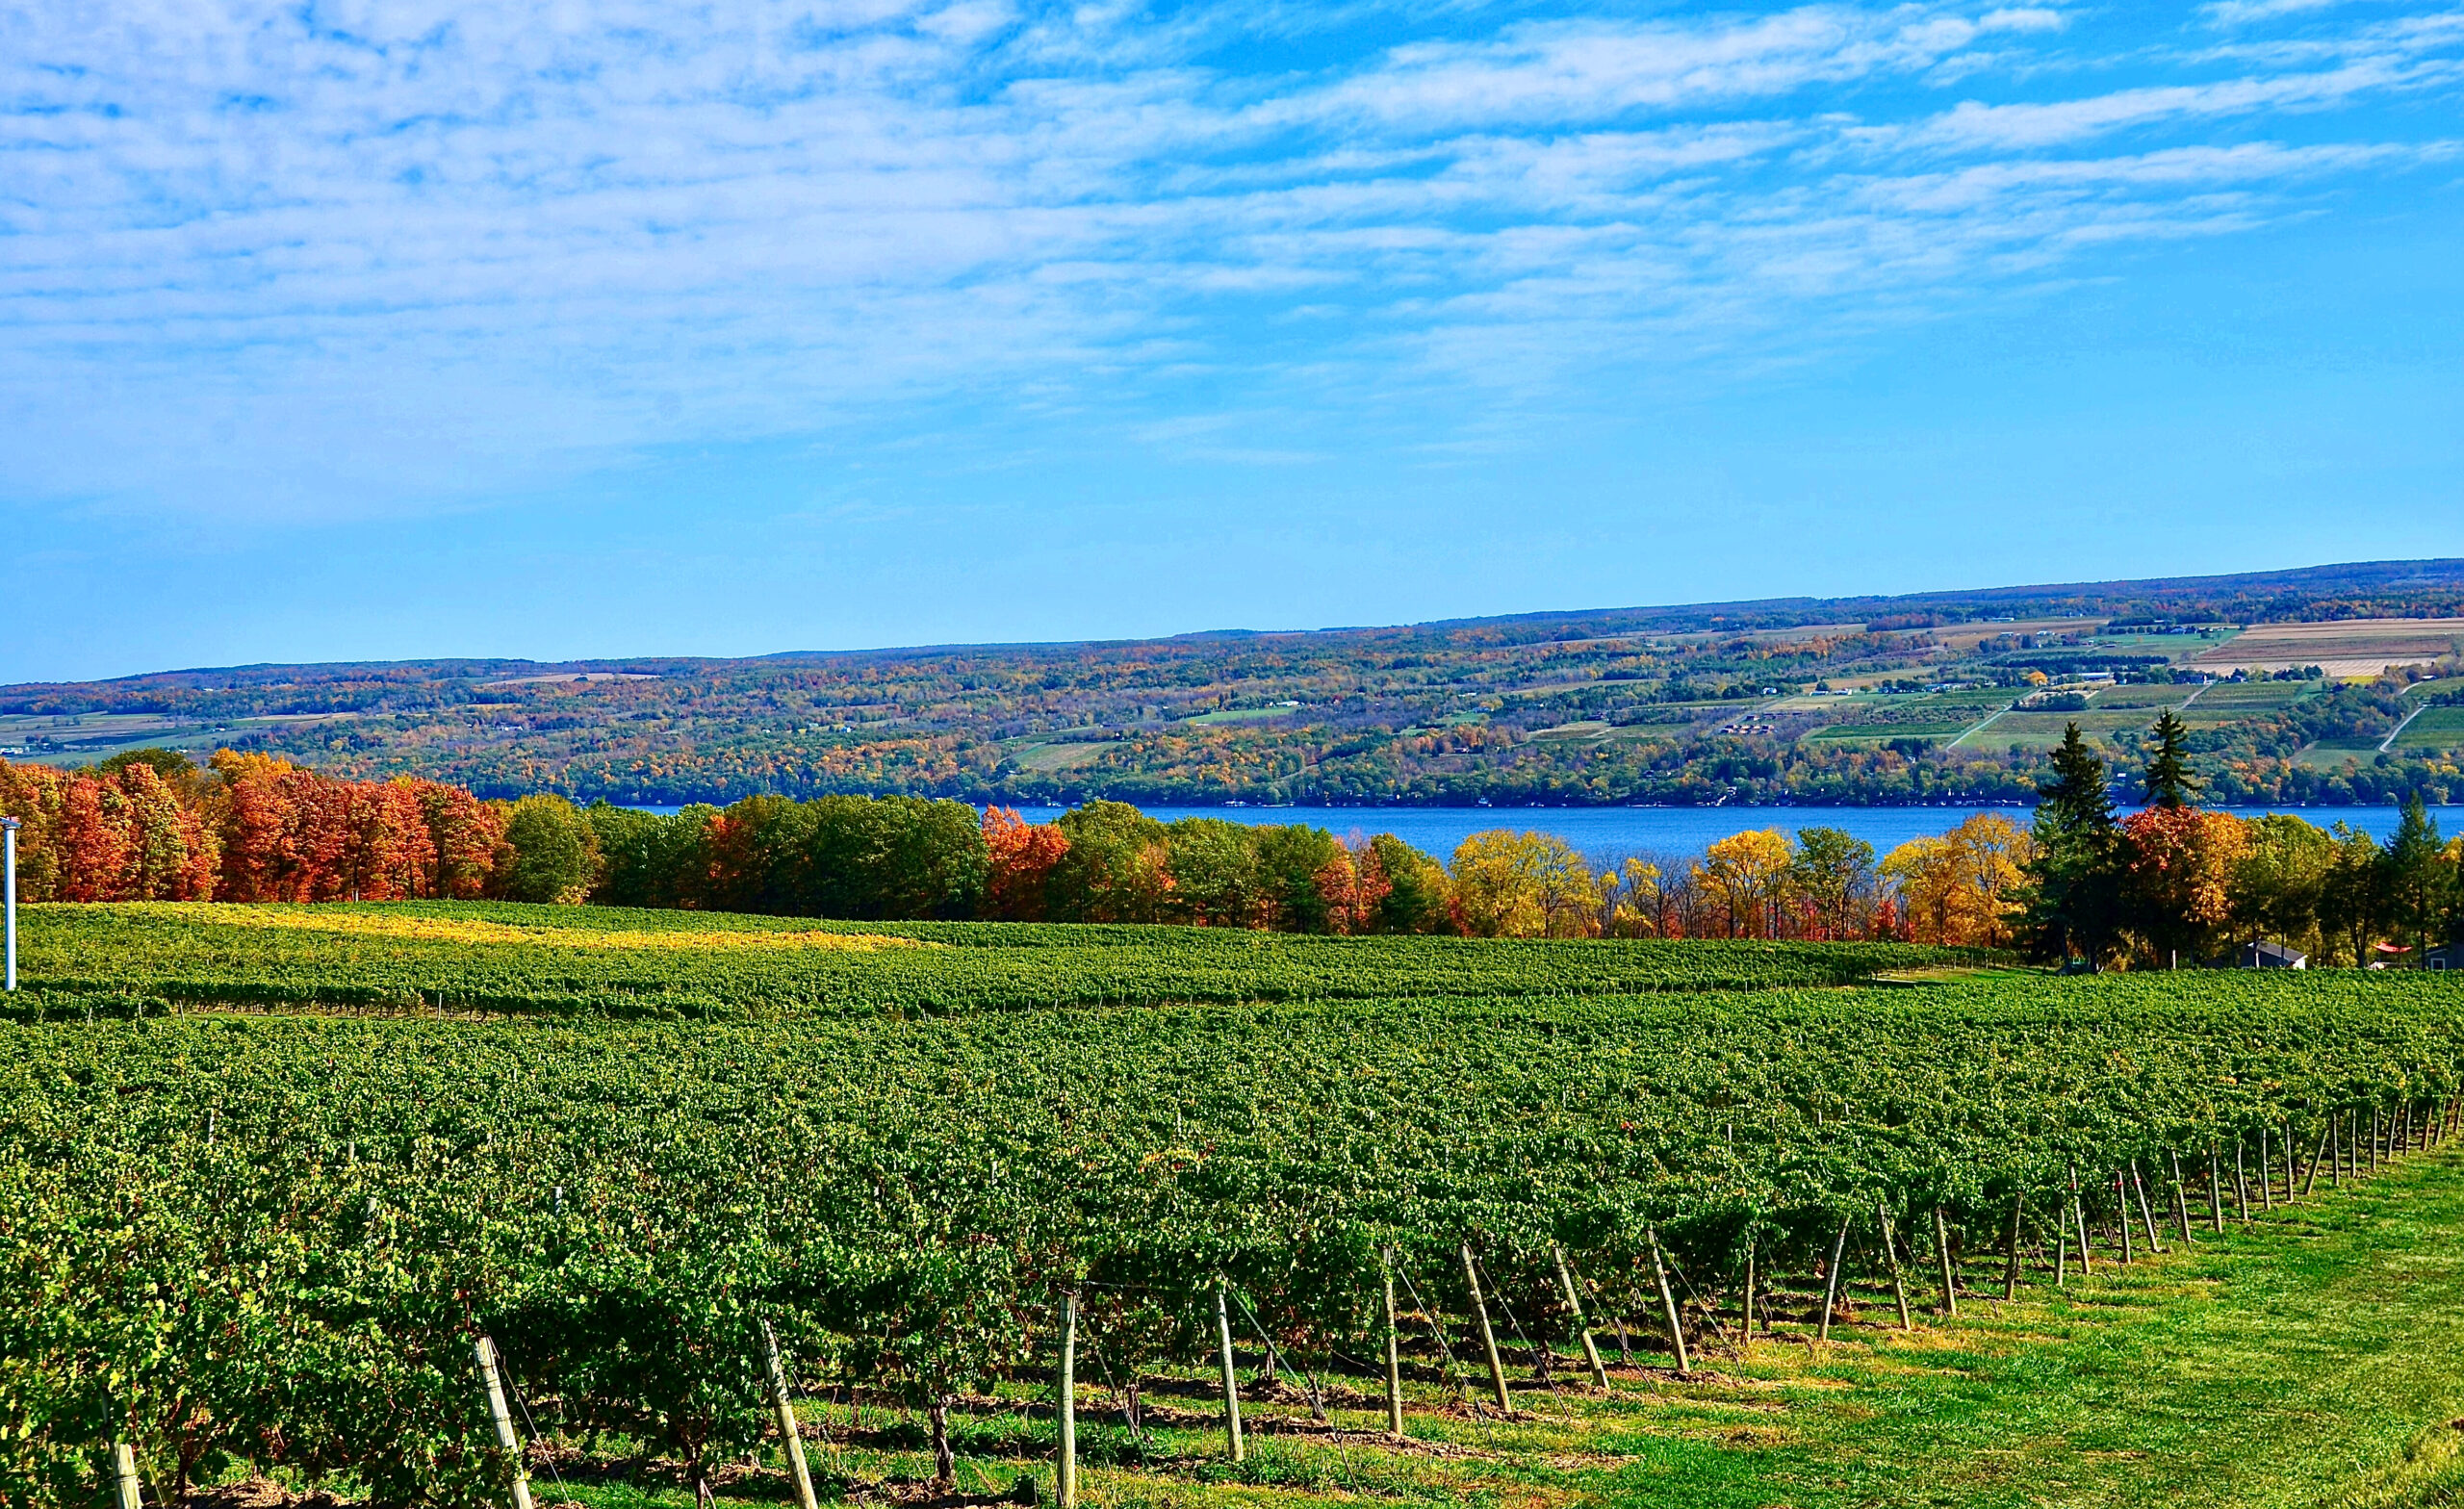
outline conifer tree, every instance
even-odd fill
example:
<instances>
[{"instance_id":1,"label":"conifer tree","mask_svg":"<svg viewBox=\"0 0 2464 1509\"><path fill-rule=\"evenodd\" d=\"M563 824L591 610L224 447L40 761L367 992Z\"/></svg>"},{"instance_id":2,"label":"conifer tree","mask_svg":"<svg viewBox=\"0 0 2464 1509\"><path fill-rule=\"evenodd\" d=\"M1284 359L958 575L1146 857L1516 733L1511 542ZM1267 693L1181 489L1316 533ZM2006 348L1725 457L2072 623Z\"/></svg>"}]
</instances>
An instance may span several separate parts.
<instances>
[{"instance_id":1,"label":"conifer tree","mask_svg":"<svg viewBox=\"0 0 2464 1509\"><path fill-rule=\"evenodd\" d=\"M2161 808L2178 808L2194 805L2205 783L2193 772L2185 746L2186 729L2170 707L2162 713L2153 730L2154 744L2146 762L2144 781L2148 806Z\"/></svg>"},{"instance_id":2,"label":"conifer tree","mask_svg":"<svg viewBox=\"0 0 2464 1509\"><path fill-rule=\"evenodd\" d=\"M2028 866L2032 886L2025 900L2025 922L2033 953L2069 964L2078 959L2091 968L2111 946L2116 922L2119 878L2116 856L2117 828L2104 761L2088 748L2075 724L2069 724L2050 761L2053 776L2041 783L2033 834L2038 854Z\"/></svg>"}]
</instances>

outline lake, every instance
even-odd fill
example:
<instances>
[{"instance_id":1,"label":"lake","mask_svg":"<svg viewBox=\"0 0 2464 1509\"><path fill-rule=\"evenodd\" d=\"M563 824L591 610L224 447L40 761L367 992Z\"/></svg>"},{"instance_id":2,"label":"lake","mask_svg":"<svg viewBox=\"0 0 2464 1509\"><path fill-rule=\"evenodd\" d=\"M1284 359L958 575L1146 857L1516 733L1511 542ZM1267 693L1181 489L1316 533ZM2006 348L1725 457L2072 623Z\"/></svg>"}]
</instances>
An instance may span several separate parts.
<instances>
[{"instance_id":1,"label":"lake","mask_svg":"<svg viewBox=\"0 0 2464 1509\"><path fill-rule=\"evenodd\" d=\"M1142 810L1166 823L1186 817L1216 817L1251 825L1304 824L1327 829L1337 835L1388 832L1443 860L1473 832L1502 828L1548 831L1587 856L1610 858L1640 853L1699 854L1710 843L1746 830L1779 827L1790 832L1812 827L1835 827L1871 843L1880 854L1912 838L1943 833L1977 811L1997 812L2025 827L2032 810L2021 806L1429 807L1218 806L1153 806ZM2400 811L2393 806L2322 806L2301 808L2217 807L2246 817L2285 810L2323 828L2340 821L2381 839L2395 830ZM2443 833L2452 835L2464 827L2464 806L2430 808ZM1066 809L1024 806L1017 810L1029 822L1049 823ZM674 812L675 807L646 807L650 811Z\"/></svg>"}]
</instances>

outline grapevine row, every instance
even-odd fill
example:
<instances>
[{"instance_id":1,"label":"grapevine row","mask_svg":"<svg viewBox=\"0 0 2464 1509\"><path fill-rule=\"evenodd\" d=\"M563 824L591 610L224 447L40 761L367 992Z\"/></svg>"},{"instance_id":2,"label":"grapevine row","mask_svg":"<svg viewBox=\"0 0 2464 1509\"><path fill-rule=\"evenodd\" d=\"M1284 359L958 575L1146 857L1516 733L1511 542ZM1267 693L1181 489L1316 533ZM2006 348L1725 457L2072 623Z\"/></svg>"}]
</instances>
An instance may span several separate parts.
<instances>
[{"instance_id":1,"label":"grapevine row","mask_svg":"<svg viewBox=\"0 0 2464 1509\"><path fill-rule=\"evenodd\" d=\"M2169 1221L2171 1162L2302 1153L2388 1113L2423 1136L2460 1088L2464 993L2437 979L2199 977L1988 981L1953 989L1286 1004L736 1025L189 1016L11 1028L0 1068L0 1493L15 1503L83 1500L105 1485L114 1443L133 1443L158 1477L196 1480L244 1462L353 1477L379 1500L502 1501L511 1471L473 1380L475 1338L501 1349L512 1384L554 1423L641 1431L696 1465L742 1452L777 1431L764 1326L805 1377L884 1390L936 1415L959 1395L1049 1378L1065 1297L1118 1369L1193 1365L1216 1354L1218 1292L1229 1292L1277 1347L1305 1363L1373 1355L1388 1271L1426 1291L1464 1359L1476 1359L1474 1275L1515 1327L1550 1343L1573 1334L1561 1253L1604 1315L1641 1319L1701 1300L1730 1308L1747 1274L1836 1275L1847 1225L1868 1248L1886 1226L1911 1262L2001 1250L2015 1214L2029 1244L2048 1242L2060 1220L2141 1222L2141 1188Z\"/></svg>"}]
</instances>

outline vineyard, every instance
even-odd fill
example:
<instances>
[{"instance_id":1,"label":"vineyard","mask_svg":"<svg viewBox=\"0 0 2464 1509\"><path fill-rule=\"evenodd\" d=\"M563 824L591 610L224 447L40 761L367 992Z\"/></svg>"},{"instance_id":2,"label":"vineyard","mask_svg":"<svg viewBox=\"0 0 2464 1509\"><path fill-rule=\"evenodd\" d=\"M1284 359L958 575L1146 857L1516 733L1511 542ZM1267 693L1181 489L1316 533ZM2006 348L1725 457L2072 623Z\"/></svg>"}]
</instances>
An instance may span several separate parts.
<instances>
[{"instance_id":1,"label":"vineyard","mask_svg":"<svg viewBox=\"0 0 2464 1509\"><path fill-rule=\"evenodd\" d=\"M174 1006L271 1006L735 1019L854 1011L933 1012L1177 1002L1225 1003L1419 997L1589 995L1851 984L1878 972L1972 958L1960 951L1905 945L1599 940L1578 944L1434 937L1301 937L1239 930L1088 925L848 923L658 910L449 903L346 906L240 906L167 903L26 908L22 972L29 990L11 1010L20 1017L156 1012Z\"/></svg>"},{"instance_id":2,"label":"vineyard","mask_svg":"<svg viewBox=\"0 0 2464 1509\"><path fill-rule=\"evenodd\" d=\"M589 1499L612 1477L746 1497L909 1496L1060 1488L1063 1463L1084 1463L1113 1502L1225 1481L1450 1500L1450 1453L1496 1454L1600 1391L1698 1391L1753 1333L1822 1345L2020 1291L2110 1284L2156 1246L2176 1249L2345 1185L2448 1130L2464 1058L2464 991L2431 975L2035 977L1833 987L1819 978L1921 961L1887 951L1274 938L1142 930L872 927L505 908L334 908L329 929L164 907L35 912L28 1006L0 1057L0 1501L25 1506L105 1501L128 1445L122 1495L160 1500L254 1472L381 1502L509 1503L518 1491ZM725 1003L656 1021L577 1003ZM1292 1441L1341 1451L1343 1482L1300 1466ZM205 1010L251 1000L350 1007L317 1012ZM1763 971L1795 986L1676 991ZM1055 1420L1056 1370L1068 1368L1071 1421ZM469 1015L519 1001L560 1014Z\"/></svg>"}]
</instances>

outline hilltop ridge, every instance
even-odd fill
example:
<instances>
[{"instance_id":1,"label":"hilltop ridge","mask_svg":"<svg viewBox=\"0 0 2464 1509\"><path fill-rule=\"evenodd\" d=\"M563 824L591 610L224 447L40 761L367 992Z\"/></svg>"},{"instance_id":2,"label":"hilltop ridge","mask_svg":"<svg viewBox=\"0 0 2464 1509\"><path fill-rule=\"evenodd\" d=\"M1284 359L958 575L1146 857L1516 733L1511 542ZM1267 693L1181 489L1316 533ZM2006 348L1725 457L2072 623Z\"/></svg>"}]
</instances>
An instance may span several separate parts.
<instances>
[{"instance_id":1,"label":"hilltop ridge","mask_svg":"<svg viewBox=\"0 0 2464 1509\"><path fill-rule=\"evenodd\" d=\"M13 756L75 763L139 745L258 750L353 778L415 773L503 796L539 788L640 803L731 800L756 792L899 791L993 801L1424 803L1503 801L1873 803L2028 797L2040 754L2069 721L2119 754L2163 705L2182 709L2220 797L2272 801L2382 801L2407 791L2464 791L2451 760L2464 736L2443 671L2464 657L2464 558L2360 563L2221 575L1552 612L1318 630L1208 630L1160 639L789 652L744 657L643 656L544 662L505 657L195 668L95 681L0 687L0 745ZM2202 693L2201 682L2241 674L2231 694ZM2319 625L2241 639L2250 625Z\"/></svg>"}]
</instances>

